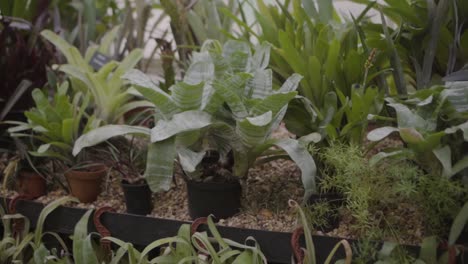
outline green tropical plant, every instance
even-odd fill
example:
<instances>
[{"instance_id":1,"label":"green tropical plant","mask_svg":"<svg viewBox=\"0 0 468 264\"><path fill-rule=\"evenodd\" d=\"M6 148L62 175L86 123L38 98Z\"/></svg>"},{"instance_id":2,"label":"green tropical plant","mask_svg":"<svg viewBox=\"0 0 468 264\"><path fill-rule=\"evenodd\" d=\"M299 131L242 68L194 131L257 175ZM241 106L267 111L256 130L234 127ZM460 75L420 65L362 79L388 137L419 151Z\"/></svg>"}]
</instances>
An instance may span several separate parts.
<instances>
[{"instance_id":1,"label":"green tropical plant","mask_svg":"<svg viewBox=\"0 0 468 264\"><path fill-rule=\"evenodd\" d=\"M314 227L308 222L308 217L296 201L290 200L289 202L289 206L297 210L298 220L302 229L305 238L305 242L306 248L301 248L303 255L303 261L298 263L311 264L316 264L317 262L316 258L317 258L315 247L312 236L312 231ZM346 264L351 264L353 254L351 246L347 240L343 239L335 245L327 257L324 263L327 264L332 263L332 260L338 249L341 245L345 249L346 258L340 261ZM295 264L297 260L294 257L292 263ZM320 252L323 253L327 252Z\"/></svg>"},{"instance_id":2,"label":"green tropical plant","mask_svg":"<svg viewBox=\"0 0 468 264\"><path fill-rule=\"evenodd\" d=\"M112 237L105 237L102 239L110 241L119 246L115 254L110 263L120 263L124 262L133 263L198 263L196 264L221 263L225 264L234 263L267 263L265 258L254 238L250 237L246 240L256 242L253 246L244 245L228 239L222 238L216 227L210 215L207 220L207 224L212 237L209 236L207 232L196 232L191 235L190 225L184 224L180 227L177 236L160 239L151 243L140 252L135 249L132 244L123 241ZM157 247L163 247L159 256L152 259L147 255Z\"/></svg>"},{"instance_id":3,"label":"green tropical plant","mask_svg":"<svg viewBox=\"0 0 468 264\"><path fill-rule=\"evenodd\" d=\"M118 3L114 0L98 0L94 1L90 0L78 1L74 0L52 1L48 0L49 4L50 21L52 25L48 28L56 32L60 32L60 34L66 41L75 45L79 49L82 54L85 54L86 50L93 42L96 43L106 32L119 23L124 12L128 10L127 8L119 8Z\"/></svg>"},{"instance_id":4,"label":"green tropical plant","mask_svg":"<svg viewBox=\"0 0 468 264\"><path fill-rule=\"evenodd\" d=\"M30 224L29 220L20 214L5 214L2 207L1 212L4 231L3 237L0 243L0 261L3 263L27 263L45 263L49 264L58 263L71 263L71 260L67 256L69 253L64 241L62 240L58 234L51 232L44 232L44 224L47 216L59 206L71 201L78 201L74 198L68 197L63 197L48 204L41 212L38 219L34 233L29 232ZM51 236L57 240L66 254L65 256L59 256L56 249L48 250L42 241L44 236ZM12 221L22 220L24 224L22 231L18 234L14 234L13 230Z\"/></svg>"},{"instance_id":5,"label":"green tropical plant","mask_svg":"<svg viewBox=\"0 0 468 264\"><path fill-rule=\"evenodd\" d=\"M398 94L406 94L406 87L412 87L416 89L428 88L435 84L440 84L441 77L463 67L467 60L468 31L463 21L468 15L468 4L464 1L433 1L415 0L389 1L353 0L353 2L367 4L383 14L380 22L367 20L363 20L359 24L366 36L366 45L372 48L378 48L385 56L391 58L389 62L395 73L399 71L399 75L395 80L396 84L400 81ZM387 26L387 20L392 23L392 26ZM385 38L381 37L384 32Z\"/></svg>"},{"instance_id":6,"label":"green tropical plant","mask_svg":"<svg viewBox=\"0 0 468 264\"><path fill-rule=\"evenodd\" d=\"M72 237L73 259L74 263L79 264L94 264L105 263L106 255L102 248L95 242L93 236L98 236L94 233L88 233L88 225L89 219L93 211L94 210L90 209L83 215L76 225ZM121 263L119 262L113 262L116 263Z\"/></svg>"},{"instance_id":7,"label":"green tropical plant","mask_svg":"<svg viewBox=\"0 0 468 264\"><path fill-rule=\"evenodd\" d=\"M207 0L196 1L196 4L191 7L187 13L187 20L190 27L196 40L199 45L210 39L215 39L223 43L228 40L228 36L232 30L234 20L229 16L225 15L221 10L228 10L233 13L237 13L238 9L238 1L234 0L230 0L226 2L217 0L213 1Z\"/></svg>"},{"instance_id":8,"label":"green tropical plant","mask_svg":"<svg viewBox=\"0 0 468 264\"><path fill-rule=\"evenodd\" d=\"M271 55L271 66L275 83L281 83L291 74L295 72L304 76L299 85L298 91L303 97L292 101L285 118L286 127L293 133L299 136L307 135L313 132L319 132L324 140L331 141L338 139L354 142L362 140L362 131L366 130L367 122L362 117L380 112L383 99L379 92L388 90L386 81L383 75L386 71L384 65L380 63L380 54L362 44L358 22L365 18L365 14L370 8L366 8L354 21L347 20L338 16L332 1L296 0L282 2L278 1L276 5L268 5L262 0L257 0L257 8L253 7L256 20L261 32L257 33L254 26L249 24L245 21L237 18L236 22L243 31L240 37L254 38L260 42L267 41L273 45L273 51ZM222 10L235 19L235 15L226 10ZM352 87L361 87L356 90ZM377 85L379 89L372 87Z\"/></svg>"},{"instance_id":9,"label":"green tropical plant","mask_svg":"<svg viewBox=\"0 0 468 264\"><path fill-rule=\"evenodd\" d=\"M145 177L152 191L169 190L173 172L174 159L178 156L181 165L185 172L195 178L200 178L200 165L204 156L215 151L219 156L219 163L229 163L230 158L234 162L227 167L228 174L223 176L237 178L246 176L248 170L255 162L257 158L263 154L278 157L284 157L284 153L272 153L267 150L274 145L282 148L292 160L296 161L302 172L302 180L307 196L315 191L315 164L309 153L298 141L291 139L270 139L271 134L279 125L290 101L296 96L296 87L302 76L294 74L286 81L280 89L272 89L272 72L267 68L270 51L269 44L260 44L252 56L250 48L246 43L237 41L227 41L223 48L217 41L206 41L203 46L200 53L196 53L183 81L173 86L170 95L160 89L146 76L138 71L131 71L123 77L130 81L141 94L155 105L157 123L152 130L142 127L118 126L107 126L89 132L76 142L73 153L78 154L83 148L95 145L112 137L127 134L150 135L152 143L149 147Z\"/></svg>"},{"instance_id":10,"label":"green tropical plant","mask_svg":"<svg viewBox=\"0 0 468 264\"><path fill-rule=\"evenodd\" d=\"M433 88L418 92L412 95L406 100L400 100L393 98L387 98L388 105L396 111L396 117L397 127L387 126L378 128L370 132L366 137L371 141L378 142L394 132L398 132L401 139L405 142L407 146L399 149L379 153L370 160L374 164L385 158L393 156L399 158L404 157L415 161L425 170L434 175L441 175L450 178L458 173L468 166L468 158L466 151L463 147L468 138L468 122L464 115L457 112L447 99L444 87L433 87ZM370 116L371 119L380 118L375 116Z\"/></svg>"},{"instance_id":11,"label":"green tropical plant","mask_svg":"<svg viewBox=\"0 0 468 264\"><path fill-rule=\"evenodd\" d=\"M78 162L85 160L83 155L76 159L72 154L72 150L75 140L82 134L98 126L100 122L94 116L90 116L85 112L90 102L90 94L84 95L80 92L76 93L71 99L68 93L68 82L63 82L57 89L52 101L49 102L48 95L39 89L35 89L32 95L37 106L29 111L24 112L28 120L27 122L10 121L12 122L7 122L16 126L7 129L12 137L28 138L30 142L36 143L40 145L33 145L33 149L29 151L30 155L49 158L59 161L68 167L76 166Z\"/></svg>"},{"instance_id":12,"label":"green tropical plant","mask_svg":"<svg viewBox=\"0 0 468 264\"><path fill-rule=\"evenodd\" d=\"M104 65L96 72L89 64L92 57L98 49L102 53L110 49L113 40L117 34L118 28L115 28L102 38L100 46L92 46L87 49L85 57L81 56L78 50L54 33L48 30L44 31L40 34L57 47L67 59L68 64L60 65L59 70L67 74L69 78L73 90L91 94L91 100L90 104L94 109L94 113L97 119L101 121L105 124L115 124L126 112L139 107L147 107L152 105L147 102L140 100L134 100L134 95L123 82L121 78L126 72L134 67L142 57L142 51L139 49L132 50L122 62L117 62L112 60Z\"/></svg>"}]
</instances>

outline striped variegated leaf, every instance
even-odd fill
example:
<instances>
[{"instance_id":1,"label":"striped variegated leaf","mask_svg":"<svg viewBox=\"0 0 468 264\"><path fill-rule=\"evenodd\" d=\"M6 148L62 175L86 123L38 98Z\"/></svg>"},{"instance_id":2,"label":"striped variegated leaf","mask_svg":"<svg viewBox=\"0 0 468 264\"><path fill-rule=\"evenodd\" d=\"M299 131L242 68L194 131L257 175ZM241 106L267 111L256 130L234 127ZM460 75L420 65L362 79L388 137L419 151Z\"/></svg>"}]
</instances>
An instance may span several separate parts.
<instances>
[{"instance_id":1,"label":"striped variegated leaf","mask_svg":"<svg viewBox=\"0 0 468 264\"><path fill-rule=\"evenodd\" d=\"M289 92L297 90L299 84L303 77L299 74L295 73L289 77L283 84L280 89L279 92Z\"/></svg>"},{"instance_id":2,"label":"striped variegated leaf","mask_svg":"<svg viewBox=\"0 0 468 264\"><path fill-rule=\"evenodd\" d=\"M263 70L258 70L254 72L253 78L249 80L245 90L245 96L252 98L257 98L262 99L273 93L272 85L273 81L272 70L270 69L261 69Z\"/></svg>"},{"instance_id":3,"label":"striped variegated leaf","mask_svg":"<svg viewBox=\"0 0 468 264\"><path fill-rule=\"evenodd\" d=\"M270 58L271 44L267 43L268 42L263 42L262 44L256 47L255 52L252 58L252 68L255 69L263 70L267 68L269 63Z\"/></svg>"},{"instance_id":4,"label":"striped variegated leaf","mask_svg":"<svg viewBox=\"0 0 468 264\"><path fill-rule=\"evenodd\" d=\"M154 192L166 191L170 189L171 184L173 176L174 166L174 160L176 156L176 152L175 141L174 136L165 140L156 142L149 145L148 149L147 158L147 164L145 174L145 178L151 190Z\"/></svg>"},{"instance_id":5,"label":"striped variegated leaf","mask_svg":"<svg viewBox=\"0 0 468 264\"><path fill-rule=\"evenodd\" d=\"M199 84L203 82L210 82L214 79L215 69L213 62L209 61L197 61L199 62L192 63L186 73L184 77L184 82L188 84L195 85Z\"/></svg>"},{"instance_id":6,"label":"striped variegated leaf","mask_svg":"<svg viewBox=\"0 0 468 264\"><path fill-rule=\"evenodd\" d=\"M253 117L248 117L242 120L237 121L236 132L239 134L243 144L249 148L251 148L257 145L261 144L265 141L267 133L268 133L273 116L271 110L263 114Z\"/></svg>"},{"instance_id":7,"label":"striped variegated leaf","mask_svg":"<svg viewBox=\"0 0 468 264\"><path fill-rule=\"evenodd\" d=\"M287 106L290 101L296 96L297 92L290 92L286 93L280 93L272 94L266 97L265 99L254 105L250 111L250 114L254 115L258 115L264 113L268 111L272 111L273 115L276 115L283 107Z\"/></svg>"},{"instance_id":8,"label":"striped variegated leaf","mask_svg":"<svg viewBox=\"0 0 468 264\"><path fill-rule=\"evenodd\" d=\"M171 87L172 96L171 96L173 100L176 104L182 111L191 110L200 110L202 104L204 92L204 82L197 84L189 84L184 82L180 82Z\"/></svg>"},{"instance_id":9,"label":"striped variegated leaf","mask_svg":"<svg viewBox=\"0 0 468 264\"><path fill-rule=\"evenodd\" d=\"M235 73L240 72L249 72L251 68L251 51L249 45L245 42L234 40L229 40L224 44L222 53L222 57L226 59L230 65L231 70Z\"/></svg>"},{"instance_id":10,"label":"striped variegated leaf","mask_svg":"<svg viewBox=\"0 0 468 264\"><path fill-rule=\"evenodd\" d=\"M214 88L224 100L228 105L232 112L235 117L241 119L247 117L248 113L247 109L242 99L242 89L247 81L251 76L250 74L243 73L237 74L223 80L217 80L212 83Z\"/></svg>"},{"instance_id":11,"label":"striped variegated leaf","mask_svg":"<svg viewBox=\"0 0 468 264\"><path fill-rule=\"evenodd\" d=\"M156 125L151 131L151 142L157 142L162 141L181 133L193 131L209 126L212 122L212 116L206 112L194 110L192 111L187 111L180 113L174 115L172 119L168 121L164 120L160 120Z\"/></svg>"},{"instance_id":12,"label":"striped variegated leaf","mask_svg":"<svg viewBox=\"0 0 468 264\"><path fill-rule=\"evenodd\" d=\"M206 153L207 152L195 152L187 148L181 147L176 149L178 150L177 151L179 158L180 163L184 171L187 172L191 173L195 171L197 166L199 165L202 160Z\"/></svg>"}]
</instances>

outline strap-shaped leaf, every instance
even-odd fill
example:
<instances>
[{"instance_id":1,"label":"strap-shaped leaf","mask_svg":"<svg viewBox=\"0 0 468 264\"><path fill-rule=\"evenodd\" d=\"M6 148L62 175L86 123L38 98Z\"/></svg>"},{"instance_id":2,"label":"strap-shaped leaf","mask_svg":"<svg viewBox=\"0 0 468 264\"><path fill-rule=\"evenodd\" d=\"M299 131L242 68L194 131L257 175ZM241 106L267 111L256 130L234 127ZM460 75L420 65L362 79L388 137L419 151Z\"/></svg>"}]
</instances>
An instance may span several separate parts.
<instances>
[{"instance_id":1,"label":"strap-shaped leaf","mask_svg":"<svg viewBox=\"0 0 468 264\"><path fill-rule=\"evenodd\" d=\"M141 100L139 101L133 101L125 104L121 106L115 114L116 117L120 117L124 115L126 113L130 111L141 107L148 108L154 108L155 106L154 104L148 101Z\"/></svg>"},{"instance_id":2,"label":"strap-shaped leaf","mask_svg":"<svg viewBox=\"0 0 468 264\"><path fill-rule=\"evenodd\" d=\"M111 46L116 38L119 31L121 27L121 25L118 25L114 27L103 36L100 42L99 48L99 52L100 52L104 54L110 54L111 52Z\"/></svg>"},{"instance_id":3,"label":"strap-shaped leaf","mask_svg":"<svg viewBox=\"0 0 468 264\"><path fill-rule=\"evenodd\" d=\"M91 264L98 264L99 262L93 248L92 244L91 235L88 235L88 228L87 228L89 220L92 210L88 210L76 225L74 230L73 245L74 261L78 264L90 263Z\"/></svg>"},{"instance_id":4,"label":"strap-shaped leaf","mask_svg":"<svg viewBox=\"0 0 468 264\"><path fill-rule=\"evenodd\" d=\"M450 134L455 133L459 130L461 130L463 134L464 140L468 142L468 121L459 125L448 128L444 130L445 133Z\"/></svg>"},{"instance_id":5,"label":"strap-shaped leaf","mask_svg":"<svg viewBox=\"0 0 468 264\"><path fill-rule=\"evenodd\" d=\"M114 72L110 80L109 81L108 87L111 89L119 90L119 92L122 88L122 82L121 77L127 72L132 69L136 66L143 56L143 53L141 49L134 49L129 53L119 65Z\"/></svg>"},{"instance_id":6,"label":"strap-shaped leaf","mask_svg":"<svg viewBox=\"0 0 468 264\"><path fill-rule=\"evenodd\" d=\"M197 166L199 165L202 160L206 153L207 152L195 152L187 148L181 147L177 149L177 151L179 158L180 163L184 171L187 172L191 173L195 171Z\"/></svg>"},{"instance_id":7,"label":"strap-shaped leaf","mask_svg":"<svg viewBox=\"0 0 468 264\"><path fill-rule=\"evenodd\" d=\"M397 115L398 127L401 128L408 128L410 127L418 130L424 132L430 132L435 130L436 126L435 122L428 120L423 119L422 117L414 113L406 106L402 104L397 103L387 104L392 107L396 110Z\"/></svg>"},{"instance_id":8,"label":"strap-shaped leaf","mask_svg":"<svg viewBox=\"0 0 468 264\"><path fill-rule=\"evenodd\" d=\"M201 108L204 92L204 82L192 85L184 82L180 82L171 87L171 95L173 100L181 110L198 110Z\"/></svg>"},{"instance_id":9,"label":"strap-shaped leaf","mask_svg":"<svg viewBox=\"0 0 468 264\"><path fill-rule=\"evenodd\" d=\"M57 113L55 108L51 106L47 96L39 89L34 89L32 92L32 97L35 102L37 110L44 116L47 121L52 122L59 122L61 119L59 115Z\"/></svg>"},{"instance_id":10,"label":"strap-shaped leaf","mask_svg":"<svg viewBox=\"0 0 468 264\"><path fill-rule=\"evenodd\" d=\"M250 56L251 55L251 51L249 46L246 42L242 41L234 40L228 40L223 46L222 56L225 58L228 58L232 56L236 53L239 52L246 54Z\"/></svg>"},{"instance_id":11,"label":"strap-shaped leaf","mask_svg":"<svg viewBox=\"0 0 468 264\"><path fill-rule=\"evenodd\" d=\"M206 112L194 110L180 113L174 115L172 119L168 121L164 120L160 120L156 125L151 131L151 142L157 142L162 141L181 133L187 132L200 129L206 127L210 125L212 121L212 116Z\"/></svg>"},{"instance_id":12,"label":"strap-shaped leaf","mask_svg":"<svg viewBox=\"0 0 468 264\"><path fill-rule=\"evenodd\" d=\"M197 61L199 62L192 63L186 73L184 77L184 82L188 84L195 85L204 82L211 82L214 78L215 68L214 64L210 61Z\"/></svg>"},{"instance_id":13,"label":"strap-shaped leaf","mask_svg":"<svg viewBox=\"0 0 468 264\"><path fill-rule=\"evenodd\" d=\"M180 111L175 103L170 96L158 87L155 84L151 79L139 70L129 70L122 78L130 82L141 95L147 100L154 104L157 110L157 117L168 120L172 117L172 115Z\"/></svg>"},{"instance_id":14,"label":"strap-shaped leaf","mask_svg":"<svg viewBox=\"0 0 468 264\"><path fill-rule=\"evenodd\" d=\"M66 58L68 62L69 63L75 66L79 67L83 69L90 69L90 67L81 56L77 48L71 45L59 36L53 32L49 30L45 30L41 32L41 35L49 41L58 49L59 49Z\"/></svg>"},{"instance_id":15,"label":"strap-shaped leaf","mask_svg":"<svg viewBox=\"0 0 468 264\"><path fill-rule=\"evenodd\" d=\"M154 192L166 191L170 189L171 184L173 175L174 160L176 155L175 139L172 137L165 140L156 142L149 145L148 149L147 158L147 164L145 174L145 178L151 190Z\"/></svg>"},{"instance_id":16,"label":"strap-shaped leaf","mask_svg":"<svg viewBox=\"0 0 468 264\"><path fill-rule=\"evenodd\" d=\"M237 92L245 83L251 76L250 74L246 74L242 73L243 74L237 74L232 76L227 79L214 81L212 85L215 89L228 105L232 112L236 118L245 118L248 114L247 110L242 100L241 94Z\"/></svg>"},{"instance_id":17,"label":"strap-shaped leaf","mask_svg":"<svg viewBox=\"0 0 468 264\"><path fill-rule=\"evenodd\" d=\"M452 158L451 151L450 147L446 145L440 148L432 150L434 154L442 165L443 169L443 175L446 177L450 178L464 169L468 167L468 156L463 157L460 161L459 159L452 167Z\"/></svg>"},{"instance_id":18,"label":"strap-shaped leaf","mask_svg":"<svg viewBox=\"0 0 468 264\"><path fill-rule=\"evenodd\" d=\"M448 82L446 85L446 89L443 90L441 95L445 98L450 102L457 112L461 113L465 113L468 112L468 82L466 81L461 81L457 82ZM466 75L465 73L462 74Z\"/></svg>"},{"instance_id":19,"label":"strap-shaped leaf","mask_svg":"<svg viewBox=\"0 0 468 264\"><path fill-rule=\"evenodd\" d=\"M271 146L275 145L283 149L296 164L300 168L301 172L301 179L305 190L304 199L306 201L310 195L317 192L316 187L316 165L312 157L305 147L298 142L297 140L293 139L273 139L266 142L263 146L259 146L258 150L259 149L263 150L267 149Z\"/></svg>"},{"instance_id":20,"label":"strap-shaped leaf","mask_svg":"<svg viewBox=\"0 0 468 264\"><path fill-rule=\"evenodd\" d=\"M209 145L215 147L221 155L227 155L231 149L239 152L243 150L244 146L240 137L236 132L235 128L227 123L221 122L216 122L209 127L206 136Z\"/></svg>"},{"instance_id":21,"label":"strap-shaped leaf","mask_svg":"<svg viewBox=\"0 0 468 264\"><path fill-rule=\"evenodd\" d=\"M460 211L455 218L451 227L449 236L448 241L449 245L455 245L456 241L462 232L464 228L468 223L468 202L464 204L464 205Z\"/></svg>"},{"instance_id":22,"label":"strap-shaped leaf","mask_svg":"<svg viewBox=\"0 0 468 264\"><path fill-rule=\"evenodd\" d=\"M300 82L303 78L303 76L299 74L295 73L289 77L283 84L280 89L279 92L289 92L297 90L298 86Z\"/></svg>"},{"instance_id":23,"label":"strap-shaped leaf","mask_svg":"<svg viewBox=\"0 0 468 264\"><path fill-rule=\"evenodd\" d=\"M387 127L382 127L375 129L368 133L367 138L368 140L373 141L379 141L385 138L394 132L399 131L399 129L394 127L390 127L386 126Z\"/></svg>"},{"instance_id":24,"label":"strap-shaped leaf","mask_svg":"<svg viewBox=\"0 0 468 264\"><path fill-rule=\"evenodd\" d=\"M84 148L94 146L103 142L113 137L126 135L133 134L148 136L150 135L150 129L145 127L122 125L108 125L94 129L87 133L81 136L76 140L73 150L73 155L75 156Z\"/></svg>"},{"instance_id":25,"label":"strap-shaped leaf","mask_svg":"<svg viewBox=\"0 0 468 264\"><path fill-rule=\"evenodd\" d=\"M272 112L268 111L261 115L246 118L237 122L236 130L240 137L244 145L250 148L263 143L269 130L272 119Z\"/></svg>"},{"instance_id":26,"label":"strap-shaped leaf","mask_svg":"<svg viewBox=\"0 0 468 264\"><path fill-rule=\"evenodd\" d=\"M266 98L255 105L253 107L249 112L253 115L257 115L270 111L275 115L284 107L288 105L288 104L297 94L297 92L290 92L286 93L278 93L270 95Z\"/></svg>"},{"instance_id":27,"label":"strap-shaped leaf","mask_svg":"<svg viewBox=\"0 0 468 264\"><path fill-rule=\"evenodd\" d=\"M135 69L131 69L126 72L121 78L128 81L129 82L133 85L151 89L158 91L162 91L149 77L139 70Z\"/></svg>"},{"instance_id":28,"label":"strap-shaped leaf","mask_svg":"<svg viewBox=\"0 0 468 264\"><path fill-rule=\"evenodd\" d=\"M263 42L262 44L257 46L255 50L255 52L252 58L252 68L255 69L263 70L267 68L270 60L271 44L267 42Z\"/></svg>"},{"instance_id":29,"label":"strap-shaped leaf","mask_svg":"<svg viewBox=\"0 0 468 264\"><path fill-rule=\"evenodd\" d=\"M272 94L273 92L272 84L273 82L272 69L265 69L263 70L258 70L254 72L253 78L249 80L245 92L245 96L252 98L258 98L262 99Z\"/></svg>"}]
</instances>

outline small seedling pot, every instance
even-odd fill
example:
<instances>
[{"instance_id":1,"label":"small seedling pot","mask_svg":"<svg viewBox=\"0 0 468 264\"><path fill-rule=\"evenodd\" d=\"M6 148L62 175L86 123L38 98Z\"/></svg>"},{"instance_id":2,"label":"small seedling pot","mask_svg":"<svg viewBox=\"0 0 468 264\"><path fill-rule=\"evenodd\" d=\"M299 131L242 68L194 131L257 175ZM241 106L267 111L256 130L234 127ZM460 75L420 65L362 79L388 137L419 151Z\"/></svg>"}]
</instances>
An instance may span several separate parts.
<instances>
[{"instance_id":1,"label":"small seedling pot","mask_svg":"<svg viewBox=\"0 0 468 264\"><path fill-rule=\"evenodd\" d=\"M74 170L69 170L65 173L69 186L70 191L72 195L78 198L80 202L84 203L88 203L92 202L96 200L101 191L101 184L103 179L107 173L107 167L103 165L88 168L88 171Z\"/></svg>"},{"instance_id":2,"label":"small seedling pot","mask_svg":"<svg viewBox=\"0 0 468 264\"><path fill-rule=\"evenodd\" d=\"M189 214L192 219L195 219L201 217L206 217L211 214L215 216L218 219L222 219L230 217L239 212L241 207L241 195L242 191L240 183L238 181L232 182L216 183L218 182L198 182L187 180L187 186L188 198Z\"/></svg>"},{"instance_id":3,"label":"small seedling pot","mask_svg":"<svg viewBox=\"0 0 468 264\"><path fill-rule=\"evenodd\" d=\"M29 196L33 198L36 198L45 195L46 191L46 183L45 179L38 174L39 173L23 170L21 170L18 175L18 180L17 185L18 191L20 194L24 194Z\"/></svg>"},{"instance_id":4,"label":"small seedling pot","mask_svg":"<svg viewBox=\"0 0 468 264\"><path fill-rule=\"evenodd\" d=\"M327 202L335 213L331 212L325 216L327 220L328 224L328 226L326 227L322 227L322 231L327 232L331 231L339 226L340 219L337 213L337 209L342 206L344 202L344 198L342 194L336 193L322 193L320 194L313 194L309 197L308 204L311 205L322 202Z\"/></svg>"},{"instance_id":5,"label":"small seedling pot","mask_svg":"<svg viewBox=\"0 0 468 264\"><path fill-rule=\"evenodd\" d=\"M152 200L151 191L147 183L139 184L131 184L126 181L122 181L121 184L124 194L127 211L127 213L131 214L140 215L146 215L150 214L153 209L153 204Z\"/></svg>"}]
</instances>

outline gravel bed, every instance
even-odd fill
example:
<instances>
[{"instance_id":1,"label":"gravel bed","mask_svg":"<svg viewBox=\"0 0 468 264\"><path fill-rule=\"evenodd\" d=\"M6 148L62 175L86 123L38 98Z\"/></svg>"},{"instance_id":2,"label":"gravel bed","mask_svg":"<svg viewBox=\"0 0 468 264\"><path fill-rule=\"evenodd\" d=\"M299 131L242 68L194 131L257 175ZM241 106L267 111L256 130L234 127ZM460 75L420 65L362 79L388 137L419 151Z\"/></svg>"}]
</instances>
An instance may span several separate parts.
<instances>
[{"instance_id":1,"label":"gravel bed","mask_svg":"<svg viewBox=\"0 0 468 264\"><path fill-rule=\"evenodd\" d=\"M283 232L292 232L298 224L296 214L293 209L288 207L288 201L292 199L301 202L304 192L300 178L300 170L291 160L276 160L250 169L246 178L240 181L243 188L241 213L227 219L220 219L218 225ZM189 221L186 185L180 174L177 171L170 191L153 194L154 209L149 216L170 219L184 220ZM126 209L122 190L120 186L120 179L117 174L111 173L108 180L104 182L102 192L96 201L88 204L78 203L68 205L80 208L97 208L105 206L113 207L117 212L124 213ZM408 233L399 235L399 241L408 244L416 244L420 242L423 235L422 228L419 222L413 223L407 219L421 219L415 210L406 205L402 206L389 214L401 213L401 223L408 226ZM338 228L327 233L315 232L319 234L349 238L358 238L357 233L349 228L352 218L346 212L342 212L343 217ZM36 199L36 201L46 204L60 197L67 195L66 191L59 189L49 191L47 195ZM384 147L402 144L394 139L386 139L370 151L374 154ZM289 137L294 138L282 125L279 130L275 132L274 137L281 138ZM17 192L1 190L1 195L12 196ZM395 237L388 237L389 240L395 241Z\"/></svg>"}]
</instances>

